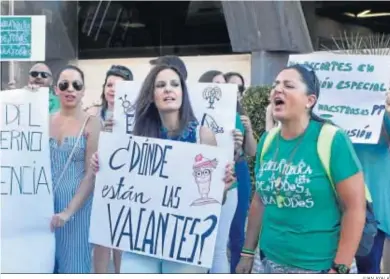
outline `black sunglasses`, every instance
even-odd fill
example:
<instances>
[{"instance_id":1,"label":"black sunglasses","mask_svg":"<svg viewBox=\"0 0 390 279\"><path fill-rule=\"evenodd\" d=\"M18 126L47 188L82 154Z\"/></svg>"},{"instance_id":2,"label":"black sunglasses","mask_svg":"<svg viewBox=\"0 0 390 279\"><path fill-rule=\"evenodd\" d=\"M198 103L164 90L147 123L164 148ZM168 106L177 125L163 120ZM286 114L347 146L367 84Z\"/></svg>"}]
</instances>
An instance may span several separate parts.
<instances>
[{"instance_id":1,"label":"black sunglasses","mask_svg":"<svg viewBox=\"0 0 390 279\"><path fill-rule=\"evenodd\" d=\"M77 91L79 91L83 89L83 83L82 83L79 81L74 81L70 83L69 81L62 81L58 84L58 88L62 91L64 91L68 89L70 85L71 84L73 88Z\"/></svg>"},{"instance_id":2,"label":"black sunglasses","mask_svg":"<svg viewBox=\"0 0 390 279\"><path fill-rule=\"evenodd\" d=\"M306 64L296 64L299 66L312 73L315 73L314 68Z\"/></svg>"},{"instance_id":3,"label":"black sunglasses","mask_svg":"<svg viewBox=\"0 0 390 279\"><path fill-rule=\"evenodd\" d=\"M45 78L51 77L51 74L47 72L37 71L32 71L29 73L31 77L36 78L39 76L42 78L47 79Z\"/></svg>"},{"instance_id":4,"label":"black sunglasses","mask_svg":"<svg viewBox=\"0 0 390 279\"><path fill-rule=\"evenodd\" d=\"M312 89L315 90L315 89L318 85L320 86L318 78L316 75L315 69L309 65L305 64L297 64L297 65L305 70L311 74L314 84L314 87L316 87ZM314 94L317 96L318 98L318 94Z\"/></svg>"}]
</instances>

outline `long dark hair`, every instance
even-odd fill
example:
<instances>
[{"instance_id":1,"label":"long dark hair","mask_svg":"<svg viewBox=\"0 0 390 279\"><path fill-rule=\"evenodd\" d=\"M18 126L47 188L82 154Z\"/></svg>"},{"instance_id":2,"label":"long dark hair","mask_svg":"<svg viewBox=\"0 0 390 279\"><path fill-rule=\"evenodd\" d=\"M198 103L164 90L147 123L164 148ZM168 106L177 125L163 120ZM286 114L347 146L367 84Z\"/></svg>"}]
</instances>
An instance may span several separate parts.
<instances>
[{"instance_id":1,"label":"long dark hair","mask_svg":"<svg viewBox=\"0 0 390 279\"><path fill-rule=\"evenodd\" d=\"M182 103L179 112L179 117L180 125L178 133L181 133L188 125L191 121L197 121L191 105L185 80L179 71L174 67L166 65L158 65L153 67L147 76L144 81L138 97L135 103L136 108L135 115L135 121L133 134L137 136L142 136L156 138L160 138L160 130L162 126L162 122L157 108L154 103L155 81L159 73L164 70L169 69L175 72L179 76L182 90Z\"/></svg>"},{"instance_id":2,"label":"long dark hair","mask_svg":"<svg viewBox=\"0 0 390 279\"><path fill-rule=\"evenodd\" d=\"M131 70L124 66L118 65L112 65L110 69L107 71L101 94L101 105L102 107L100 112L102 120L103 118L104 120L106 112L108 108L108 103L105 97L105 87L107 83L108 78L111 76L115 76L123 78L123 80L125 80L129 81L133 80L133 75L131 71Z\"/></svg>"},{"instance_id":3,"label":"long dark hair","mask_svg":"<svg viewBox=\"0 0 390 279\"><path fill-rule=\"evenodd\" d=\"M236 72L229 72L224 74L224 79L225 77L226 82L229 82L230 78L234 77L234 76L238 77L241 81L242 85L238 87L240 94L242 95L245 90L245 82L244 78L240 73Z\"/></svg>"},{"instance_id":4,"label":"long dark hair","mask_svg":"<svg viewBox=\"0 0 390 279\"><path fill-rule=\"evenodd\" d=\"M224 74L224 79L225 77L226 82L229 82L230 78L234 76L236 76L241 79L242 85L240 86L238 86L238 90L241 96L245 90L245 81L243 77L240 73L236 72L229 72ZM237 113L241 115L246 115L246 112L239 101L238 99L236 109Z\"/></svg>"},{"instance_id":5,"label":"long dark hair","mask_svg":"<svg viewBox=\"0 0 390 279\"><path fill-rule=\"evenodd\" d=\"M318 101L318 99L320 94L320 82L316 74L314 69L307 65L303 64L296 64L288 66L284 69L293 69L297 71L300 75L302 80L305 84L307 88L307 90L306 94L308 95L312 95L312 94L316 96ZM327 123L333 125L335 124L332 121L322 118L313 112L313 108L315 104L310 108L309 113L310 119L322 123Z\"/></svg>"},{"instance_id":6,"label":"long dark hair","mask_svg":"<svg viewBox=\"0 0 390 279\"><path fill-rule=\"evenodd\" d=\"M215 70L210 70L201 75L200 79L199 77L199 82L204 83L209 83L213 82L214 77L219 76L217 75L222 75L223 77L223 73L219 71Z\"/></svg>"}]
</instances>

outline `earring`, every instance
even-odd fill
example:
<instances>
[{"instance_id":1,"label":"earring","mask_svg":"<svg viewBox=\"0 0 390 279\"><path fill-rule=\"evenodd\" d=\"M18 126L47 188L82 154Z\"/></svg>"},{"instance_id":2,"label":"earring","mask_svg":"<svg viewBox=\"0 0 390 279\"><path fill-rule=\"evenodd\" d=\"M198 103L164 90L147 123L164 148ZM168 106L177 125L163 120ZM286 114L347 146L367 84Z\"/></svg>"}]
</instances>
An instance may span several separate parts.
<instances>
[{"instance_id":1,"label":"earring","mask_svg":"<svg viewBox=\"0 0 390 279\"><path fill-rule=\"evenodd\" d=\"M310 107L309 103L308 105L307 103L306 108L309 109Z\"/></svg>"}]
</instances>

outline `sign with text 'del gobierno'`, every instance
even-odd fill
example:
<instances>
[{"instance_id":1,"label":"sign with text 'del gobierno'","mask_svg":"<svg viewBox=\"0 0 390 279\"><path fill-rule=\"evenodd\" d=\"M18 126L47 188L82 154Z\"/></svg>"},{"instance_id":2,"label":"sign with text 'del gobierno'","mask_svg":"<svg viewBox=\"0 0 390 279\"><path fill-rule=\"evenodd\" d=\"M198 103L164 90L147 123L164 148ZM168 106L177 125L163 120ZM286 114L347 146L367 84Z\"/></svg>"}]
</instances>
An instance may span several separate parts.
<instances>
[{"instance_id":1,"label":"sign with text 'del gobierno'","mask_svg":"<svg viewBox=\"0 0 390 279\"><path fill-rule=\"evenodd\" d=\"M1 273L52 273L54 268L55 248L55 236L50 230L50 222L54 212L52 182L50 160L48 103L49 95L47 88L42 88L35 92L23 89L0 91L0 160L1 220Z\"/></svg>"},{"instance_id":2,"label":"sign with text 'del gobierno'","mask_svg":"<svg viewBox=\"0 0 390 279\"><path fill-rule=\"evenodd\" d=\"M90 242L100 245L164 260L210 268L212 263L225 185L223 181L226 166L229 157L224 149L220 147L141 137L127 136L123 134L101 132L99 142L99 154L100 168L96 178L90 226ZM106 143L115 141L115 145Z\"/></svg>"},{"instance_id":3,"label":"sign with text 'del gobierno'","mask_svg":"<svg viewBox=\"0 0 390 279\"><path fill-rule=\"evenodd\" d=\"M45 51L46 17L42 15L43 16L0 16L0 61L45 61Z\"/></svg>"}]
</instances>

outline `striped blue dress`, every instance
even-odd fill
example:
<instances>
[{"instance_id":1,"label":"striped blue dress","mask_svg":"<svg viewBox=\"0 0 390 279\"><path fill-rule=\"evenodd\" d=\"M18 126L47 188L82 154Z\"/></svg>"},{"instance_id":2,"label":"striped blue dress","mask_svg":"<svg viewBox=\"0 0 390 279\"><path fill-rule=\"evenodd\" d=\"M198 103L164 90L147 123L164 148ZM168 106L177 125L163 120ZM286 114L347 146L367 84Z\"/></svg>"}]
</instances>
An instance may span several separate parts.
<instances>
[{"instance_id":1,"label":"striped blue dress","mask_svg":"<svg viewBox=\"0 0 390 279\"><path fill-rule=\"evenodd\" d=\"M92 247L88 242L91 210L92 206L92 194L81 209L66 223L64 227L56 229L55 235L56 239L56 268L55 273L91 273L92 261L91 257ZM51 163L52 176L54 191L54 203L55 213L60 213L66 208L74 196L85 174L85 160L86 144L87 140L85 136L82 136L76 148L72 159L59 184L56 184L64 168L70 154L77 140L77 137L66 137L61 145L53 138L50 139Z\"/></svg>"}]
</instances>

